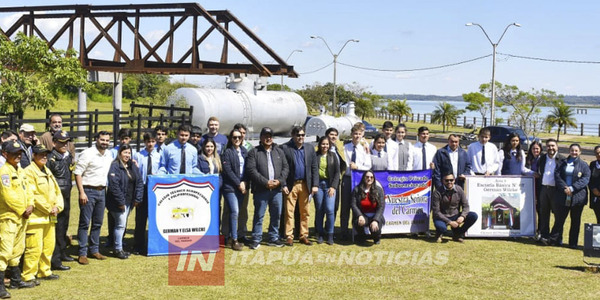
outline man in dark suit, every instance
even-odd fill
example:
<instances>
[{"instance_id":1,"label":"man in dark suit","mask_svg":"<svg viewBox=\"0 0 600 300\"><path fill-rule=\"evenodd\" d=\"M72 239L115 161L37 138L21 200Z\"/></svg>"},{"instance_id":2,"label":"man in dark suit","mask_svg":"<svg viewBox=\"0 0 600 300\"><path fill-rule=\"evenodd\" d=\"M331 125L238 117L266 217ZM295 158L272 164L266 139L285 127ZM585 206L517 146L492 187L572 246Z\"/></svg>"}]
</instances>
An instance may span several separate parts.
<instances>
[{"instance_id":1,"label":"man in dark suit","mask_svg":"<svg viewBox=\"0 0 600 300\"><path fill-rule=\"evenodd\" d=\"M286 185L283 190L286 199L284 207L286 245L293 246L294 214L297 202L300 216L300 223L299 242L306 245L312 245L308 238L309 200L309 195L312 196L318 191L318 164L313 144L308 143L304 143L305 135L305 129L301 126L294 126L291 132L292 138L282 146L289 168Z\"/></svg>"},{"instance_id":2,"label":"man in dark suit","mask_svg":"<svg viewBox=\"0 0 600 300\"><path fill-rule=\"evenodd\" d=\"M447 173L451 173L455 176L457 185L464 189L465 177L471 173L471 164L467 152L459 146L460 138L454 134L450 134L448 138L448 144L437 151L433 159L433 162L435 166L432 176L434 187L439 190L443 190L442 174Z\"/></svg>"},{"instance_id":3,"label":"man in dark suit","mask_svg":"<svg viewBox=\"0 0 600 300\"><path fill-rule=\"evenodd\" d=\"M556 169L565 158L564 156L558 153L558 148L557 141L551 138L546 141L546 154L539 158L537 174L541 177L541 185L539 201L540 201L539 223L540 241L543 243L547 243L547 241L550 237L550 217L551 213L556 213L556 205L554 198L557 192L554 174Z\"/></svg>"},{"instance_id":4,"label":"man in dark suit","mask_svg":"<svg viewBox=\"0 0 600 300\"><path fill-rule=\"evenodd\" d=\"M262 238L262 226L263 220L267 206L269 207L270 219L268 234L269 239L268 246L282 247L283 243L280 241L278 232L282 203L282 189L287 185L286 181L289 169L283 150L275 145L272 137L273 133L272 129L268 127L263 127L260 133L260 145L248 152L245 168L247 174L251 181L252 191L255 205L253 222L252 243L248 246L252 249L259 249Z\"/></svg>"}]
</instances>

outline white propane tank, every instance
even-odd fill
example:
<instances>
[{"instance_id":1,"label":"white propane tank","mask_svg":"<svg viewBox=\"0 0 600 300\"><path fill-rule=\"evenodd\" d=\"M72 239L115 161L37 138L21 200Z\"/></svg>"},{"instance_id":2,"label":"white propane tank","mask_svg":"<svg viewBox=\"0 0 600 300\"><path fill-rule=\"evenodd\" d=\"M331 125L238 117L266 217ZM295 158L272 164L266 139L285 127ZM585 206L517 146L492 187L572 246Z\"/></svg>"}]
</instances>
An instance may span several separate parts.
<instances>
[{"instance_id":1,"label":"white propane tank","mask_svg":"<svg viewBox=\"0 0 600 300\"><path fill-rule=\"evenodd\" d=\"M353 102L349 102L348 105L348 110L347 115L337 118L332 117L334 116L325 115L325 112L322 108L321 115L312 118L307 122L306 127L306 134L310 136L316 135L317 136L324 136L327 129L331 127L336 128L340 137L343 136L349 136L351 133L351 129L354 124L362 121L355 114L355 106Z\"/></svg>"},{"instance_id":2,"label":"white propane tank","mask_svg":"<svg viewBox=\"0 0 600 300\"><path fill-rule=\"evenodd\" d=\"M294 92L278 91L266 91L266 82L257 77L253 78L244 74L233 74L225 80L229 89L181 88L176 90L174 95L168 103L174 103L183 99L189 106L193 106L192 124L199 126L206 132L208 119L212 116L218 117L220 125L219 133L228 134L236 123L242 123L247 127L249 136L257 136L263 127L271 127L275 134L288 136L293 126L303 125L307 115L307 107L302 97Z\"/></svg>"}]
</instances>

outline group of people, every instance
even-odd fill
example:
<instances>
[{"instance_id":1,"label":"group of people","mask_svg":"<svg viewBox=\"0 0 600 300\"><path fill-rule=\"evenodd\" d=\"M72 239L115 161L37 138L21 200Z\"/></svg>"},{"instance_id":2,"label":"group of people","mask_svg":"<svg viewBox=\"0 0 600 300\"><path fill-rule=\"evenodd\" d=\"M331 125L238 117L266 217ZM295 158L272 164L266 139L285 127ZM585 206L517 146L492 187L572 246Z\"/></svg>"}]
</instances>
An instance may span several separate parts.
<instances>
[{"instance_id":1,"label":"group of people","mask_svg":"<svg viewBox=\"0 0 600 300\"><path fill-rule=\"evenodd\" d=\"M61 115L51 115L49 131L37 138L33 126L23 123L18 133L9 130L2 133L2 155L0 159L0 280L8 269L12 288L32 287L40 283L37 279L58 279L52 270L69 270L62 262L76 260L65 253L70 240L67 234L70 211L70 197L73 177L79 194L78 263L88 265L88 256L100 260L107 259L100 251L100 230L104 221L104 208L108 210L108 246L116 258L126 259L132 254L124 249L123 240L129 214L136 208L133 254L146 253L146 229L148 214L147 178L151 174L218 174L223 200L221 230L231 248L239 251L246 245L253 250L259 248L263 238L263 221L268 207L270 217L266 245L278 247L293 246L295 240L304 245L327 243L334 244L334 226L338 209L340 217L340 239L362 243L370 236L379 245L383 225L385 205L383 188L375 179L375 171L432 170L432 213L438 243L442 241L450 225L454 241L463 242L464 234L479 218L471 211L463 190L467 175L530 175L536 177L539 240L546 244L562 245L562 230L567 214L571 213L570 247L576 247L581 214L590 192L595 213L600 223L600 145L595 150L597 160L588 166L579 157L580 145L572 144L568 158L560 156L555 139L546 140L546 154L539 143L533 143L526 154L521 148L518 135L510 135L501 150L489 141L491 132L485 128L479 131L478 141L470 145L466 151L460 147L460 137L450 133L447 145L439 149L429 142L429 129L423 126L418 129L415 145L405 139L407 132L406 125L385 121L381 132L369 144L364 138L364 124L356 123L351 130L351 140L343 145L336 128L329 128L316 144L305 142L306 135L303 126L292 127L290 140L280 145L273 143L273 130L268 127L261 128L259 145L254 147L245 139L247 128L239 122L226 136L219 133L219 120L212 116L207 123L208 133L204 134L199 126L180 125L174 140L168 144L166 127L159 126L143 135L144 148L138 152L130 146L131 132L127 129L119 130L117 146L109 150L111 134L105 130L96 133L94 145L75 156L75 149L68 132L62 130ZM315 208L314 226L316 239L309 239L309 206L313 199ZM250 237L247 234L249 191L253 194L254 212ZM359 184L352 189L351 170L364 171ZM554 214L556 222L550 232L550 213ZM1 285L0 298L9 295ZM23 256L23 271L18 265Z\"/></svg>"}]
</instances>

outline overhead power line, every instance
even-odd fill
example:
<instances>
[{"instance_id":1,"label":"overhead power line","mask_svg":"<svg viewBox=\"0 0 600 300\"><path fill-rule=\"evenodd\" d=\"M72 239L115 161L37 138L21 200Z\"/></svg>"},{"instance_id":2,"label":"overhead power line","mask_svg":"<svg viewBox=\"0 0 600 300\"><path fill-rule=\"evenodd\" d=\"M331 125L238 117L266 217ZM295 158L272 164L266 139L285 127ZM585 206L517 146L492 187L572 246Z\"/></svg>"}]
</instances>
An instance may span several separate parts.
<instances>
[{"instance_id":1,"label":"overhead power line","mask_svg":"<svg viewBox=\"0 0 600 300\"><path fill-rule=\"evenodd\" d=\"M486 58L492 56L491 54L483 56L463 61L438 66L428 67L409 69L382 69L366 67L359 66L338 62L339 64L350 67L365 70L375 71L388 72L404 72L421 71L439 69L443 68L450 67L475 61Z\"/></svg>"},{"instance_id":2,"label":"overhead power line","mask_svg":"<svg viewBox=\"0 0 600 300\"><path fill-rule=\"evenodd\" d=\"M552 62L567 63L588 64L600 64L600 61L585 61L575 60L557 59L553 59L534 57L516 55L497 52L497 54L515 58L543 61Z\"/></svg>"},{"instance_id":3,"label":"overhead power line","mask_svg":"<svg viewBox=\"0 0 600 300\"><path fill-rule=\"evenodd\" d=\"M326 68L334 63L332 62L322 67L312 71L306 72L298 72L298 74L302 75L314 73Z\"/></svg>"}]
</instances>

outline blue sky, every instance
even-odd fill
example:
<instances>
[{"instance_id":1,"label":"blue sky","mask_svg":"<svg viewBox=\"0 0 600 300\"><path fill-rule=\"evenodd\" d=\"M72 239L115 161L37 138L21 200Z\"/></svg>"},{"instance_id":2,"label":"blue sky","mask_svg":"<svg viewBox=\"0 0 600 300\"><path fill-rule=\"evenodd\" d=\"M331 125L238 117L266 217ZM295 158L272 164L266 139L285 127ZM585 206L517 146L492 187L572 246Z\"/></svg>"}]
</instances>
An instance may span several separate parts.
<instances>
[{"instance_id":1,"label":"blue sky","mask_svg":"<svg viewBox=\"0 0 600 300\"><path fill-rule=\"evenodd\" d=\"M250 28L284 60L295 48L303 51L292 55L289 62L301 76L297 79L285 78L285 83L293 88L300 88L308 84L330 82L333 78L333 65L314 73L306 73L318 69L332 62L332 56L321 40L310 39L311 35L322 36L336 53L348 39L359 39L359 43L349 43L337 59L341 63L370 68L399 70L439 66L468 60L493 53L492 47L479 28L464 26L469 22L480 23L495 43L507 25L514 22L520 23L522 27L510 27L498 47L498 53L552 59L600 62L600 2L596 1L322 1L275 1L209 0L198 2L207 10L228 10ZM492 57L473 62L429 71L387 72L362 70L338 64L337 82L341 84L355 82L378 94L399 94L406 93L448 95L454 96L478 90L478 85L491 79ZM524 59L497 55L496 79L502 83L515 85L524 90L543 88L570 95L600 95L599 75L600 64L558 63ZM221 85L224 80L222 76L187 76L184 81L212 87ZM244 36L234 33L263 63L270 63L269 58ZM201 56L219 55L220 49L216 44L223 38L216 38L212 44L209 40L201 50ZM26 5L72 4L72 1L25 1ZM160 25L147 24L141 31L161 33ZM24 6L23 1L3 1L3 6ZM85 4L115 4L119 1L90 1ZM0 25L3 29L9 16L0 14ZM130 1L124 3L163 3L167 1ZM99 47L97 55L112 56ZM268 80L273 83L280 83L280 77L276 76ZM240 58L238 63L248 62ZM184 80L181 75L175 80Z\"/></svg>"}]
</instances>

